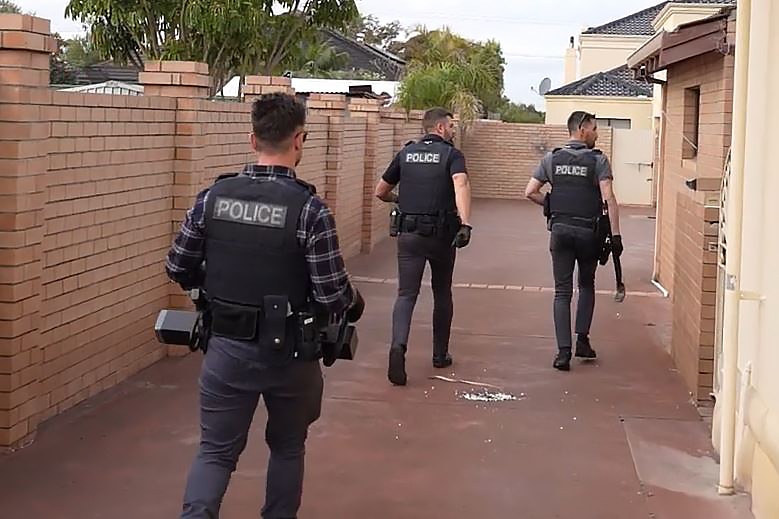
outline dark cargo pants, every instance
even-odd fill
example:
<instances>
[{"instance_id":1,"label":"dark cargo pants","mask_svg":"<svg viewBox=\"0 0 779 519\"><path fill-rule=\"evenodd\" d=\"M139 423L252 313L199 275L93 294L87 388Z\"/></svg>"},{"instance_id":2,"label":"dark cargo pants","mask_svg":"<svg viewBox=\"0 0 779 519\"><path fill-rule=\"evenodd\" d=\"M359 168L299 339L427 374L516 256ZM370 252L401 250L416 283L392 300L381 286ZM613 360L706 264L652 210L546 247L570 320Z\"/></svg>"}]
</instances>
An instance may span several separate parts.
<instances>
[{"instance_id":1,"label":"dark cargo pants","mask_svg":"<svg viewBox=\"0 0 779 519\"><path fill-rule=\"evenodd\" d=\"M267 476L265 505L262 510L262 517L268 519L295 519L300 506L304 471L304 454L308 428L320 415L323 386L320 362L293 361L281 367L269 365L261 359L258 345L219 337L210 339L200 378L201 434L200 448L190 471L185 491L182 518L217 518L232 473L247 442L248 434L259 399L262 394L268 414L265 436L270 452Z\"/></svg>"},{"instance_id":2,"label":"dark cargo pants","mask_svg":"<svg viewBox=\"0 0 779 519\"><path fill-rule=\"evenodd\" d=\"M408 341L413 313L420 289L426 263L430 262L432 287L434 301L433 320L433 356L444 357L448 351L453 313L452 291L451 287L456 255L456 250L451 244L451 237L427 237L411 233L403 233L398 236L397 244L398 250L398 275L399 279L398 294L393 313L392 344L407 345Z\"/></svg>"},{"instance_id":3,"label":"dark cargo pants","mask_svg":"<svg viewBox=\"0 0 779 519\"><path fill-rule=\"evenodd\" d=\"M587 228L558 223L552 225L550 240L550 251L552 259L555 286L554 313L555 331L558 349L563 352L570 352L572 348L571 319L571 306L573 291L573 279L574 267L578 264L578 281L579 295L575 328L576 334L589 334L595 306L595 276L598 263L598 249L595 231Z\"/></svg>"}]
</instances>

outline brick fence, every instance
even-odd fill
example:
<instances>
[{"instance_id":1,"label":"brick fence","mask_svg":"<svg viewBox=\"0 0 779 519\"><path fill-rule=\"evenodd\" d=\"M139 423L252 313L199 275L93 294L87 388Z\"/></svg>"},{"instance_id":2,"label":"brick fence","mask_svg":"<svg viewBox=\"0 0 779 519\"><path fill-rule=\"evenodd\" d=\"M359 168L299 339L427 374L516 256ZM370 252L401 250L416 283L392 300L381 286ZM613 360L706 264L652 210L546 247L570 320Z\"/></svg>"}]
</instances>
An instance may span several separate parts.
<instances>
[{"instance_id":1,"label":"brick fence","mask_svg":"<svg viewBox=\"0 0 779 519\"><path fill-rule=\"evenodd\" d=\"M0 447L14 447L31 440L39 423L116 384L178 349L168 351L156 341L153 331L155 317L162 308L187 306L186 296L164 276L164 254L197 192L222 173L235 171L250 161L250 104L206 100L210 79L203 63L149 62L140 77L147 91L144 97L56 92L49 88L49 55L54 48L47 20L21 15L0 16L0 375ZM316 186L334 212L345 256L367 252L387 235L388 207L371 196L376 182L401 144L421 134L421 114L382 107L372 100L347 100L343 95L311 95L308 99L308 141L298 175ZM465 146L476 196L515 197L543 151L566 140L559 127L479 123L468 134ZM248 101L265 92L291 90L288 78L248 77L245 90Z\"/></svg>"},{"instance_id":2,"label":"brick fence","mask_svg":"<svg viewBox=\"0 0 779 519\"><path fill-rule=\"evenodd\" d=\"M562 125L514 124L486 120L478 121L464 136L464 150L475 197L489 198L514 199L523 198L526 185L538 163L546 153L563 144L568 140L567 128ZM612 128L599 128L598 147L608 156L612 156Z\"/></svg>"}]
</instances>

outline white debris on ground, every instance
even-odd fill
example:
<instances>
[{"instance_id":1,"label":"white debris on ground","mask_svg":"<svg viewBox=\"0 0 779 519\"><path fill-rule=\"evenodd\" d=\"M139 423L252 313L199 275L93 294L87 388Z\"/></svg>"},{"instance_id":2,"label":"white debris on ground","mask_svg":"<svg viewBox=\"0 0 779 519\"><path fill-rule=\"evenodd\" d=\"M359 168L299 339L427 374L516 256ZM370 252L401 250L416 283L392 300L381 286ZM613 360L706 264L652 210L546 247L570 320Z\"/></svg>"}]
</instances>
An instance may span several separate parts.
<instances>
[{"instance_id":1,"label":"white debris on ground","mask_svg":"<svg viewBox=\"0 0 779 519\"><path fill-rule=\"evenodd\" d=\"M486 390L475 392L471 392L465 391L456 393L458 397L469 401L488 402L498 402L519 400L516 396L506 393L498 392L494 392Z\"/></svg>"}]
</instances>

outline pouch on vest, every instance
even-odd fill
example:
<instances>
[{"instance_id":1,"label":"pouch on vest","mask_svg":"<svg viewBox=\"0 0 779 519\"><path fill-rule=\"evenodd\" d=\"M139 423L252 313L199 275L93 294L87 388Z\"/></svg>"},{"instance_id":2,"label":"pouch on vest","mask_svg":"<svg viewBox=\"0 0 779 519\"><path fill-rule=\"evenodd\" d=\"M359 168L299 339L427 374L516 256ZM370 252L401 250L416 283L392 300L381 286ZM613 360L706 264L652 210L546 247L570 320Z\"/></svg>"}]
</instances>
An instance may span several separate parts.
<instances>
[{"instance_id":1,"label":"pouch on vest","mask_svg":"<svg viewBox=\"0 0 779 519\"><path fill-rule=\"evenodd\" d=\"M214 335L221 336L237 340L250 341L254 340L256 336L259 316L259 309L253 307L222 302L223 301L214 301L211 311L211 331Z\"/></svg>"},{"instance_id":2,"label":"pouch on vest","mask_svg":"<svg viewBox=\"0 0 779 519\"><path fill-rule=\"evenodd\" d=\"M288 300L287 296L268 295L263 298L264 318L260 326L259 343L261 348L269 348L275 351L280 351L284 350L287 344L286 330L287 324Z\"/></svg>"}]
</instances>

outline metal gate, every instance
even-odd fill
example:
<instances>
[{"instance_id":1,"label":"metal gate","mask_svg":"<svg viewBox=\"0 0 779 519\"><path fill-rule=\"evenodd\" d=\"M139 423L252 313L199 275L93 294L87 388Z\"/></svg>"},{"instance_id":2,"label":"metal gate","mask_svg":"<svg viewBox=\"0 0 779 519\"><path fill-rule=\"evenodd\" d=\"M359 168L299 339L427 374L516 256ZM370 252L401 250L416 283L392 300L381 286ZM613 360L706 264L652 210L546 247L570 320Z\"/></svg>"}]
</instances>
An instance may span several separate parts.
<instances>
[{"instance_id":1,"label":"metal gate","mask_svg":"<svg viewBox=\"0 0 779 519\"><path fill-rule=\"evenodd\" d=\"M717 289L716 296L714 370L713 391L716 396L720 393L723 375L722 361L723 351L723 328L726 269L727 243L726 237L728 200L727 198L731 167L731 156L729 151L726 161L721 185L718 233Z\"/></svg>"},{"instance_id":2,"label":"metal gate","mask_svg":"<svg viewBox=\"0 0 779 519\"><path fill-rule=\"evenodd\" d=\"M653 170L654 148L654 141L652 129L613 129L612 155L611 160L614 177L614 189L616 197L620 205L652 206L653 201L653 186L654 174Z\"/></svg>"}]
</instances>

